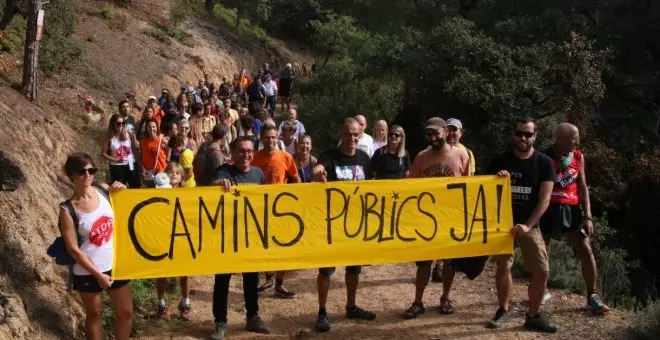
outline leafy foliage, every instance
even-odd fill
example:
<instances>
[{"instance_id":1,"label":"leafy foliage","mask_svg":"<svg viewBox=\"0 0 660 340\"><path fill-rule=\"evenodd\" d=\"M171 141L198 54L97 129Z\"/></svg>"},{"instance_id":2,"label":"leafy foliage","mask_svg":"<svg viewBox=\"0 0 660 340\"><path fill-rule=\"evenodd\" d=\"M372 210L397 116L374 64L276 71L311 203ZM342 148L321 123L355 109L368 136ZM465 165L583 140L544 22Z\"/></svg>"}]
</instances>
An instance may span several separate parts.
<instances>
[{"instance_id":1,"label":"leafy foliage","mask_svg":"<svg viewBox=\"0 0 660 340\"><path fill-rule=\"evenodd\" d=\"M60 70L72 67L84 57L84 50L82 46L74 37L75 30L78 23L78 16L68 0L51 0L45 13L44 20L43 38L40 44L39 57L39 66L42 71L47 74L54 74L59 72Z\"/></svg>"}]
</instances>

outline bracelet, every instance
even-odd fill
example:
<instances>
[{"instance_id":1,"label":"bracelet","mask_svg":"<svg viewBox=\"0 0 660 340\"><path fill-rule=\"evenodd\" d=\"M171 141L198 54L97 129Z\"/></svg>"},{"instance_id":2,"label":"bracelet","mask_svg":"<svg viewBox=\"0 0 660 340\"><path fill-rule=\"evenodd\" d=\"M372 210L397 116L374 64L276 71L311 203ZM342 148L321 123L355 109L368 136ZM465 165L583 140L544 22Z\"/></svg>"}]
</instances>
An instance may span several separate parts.
<instances>
[{"instance_id":1,"label":"bracelet","mask_svg":"<svg viewBox=\"0 0 660 340\"><path fill-rule=\"evenodd\" d=\"M584 221L585 220L593 221L593 218L590 216L584 216L582 217Z\"/></svg>"}]
</instances>

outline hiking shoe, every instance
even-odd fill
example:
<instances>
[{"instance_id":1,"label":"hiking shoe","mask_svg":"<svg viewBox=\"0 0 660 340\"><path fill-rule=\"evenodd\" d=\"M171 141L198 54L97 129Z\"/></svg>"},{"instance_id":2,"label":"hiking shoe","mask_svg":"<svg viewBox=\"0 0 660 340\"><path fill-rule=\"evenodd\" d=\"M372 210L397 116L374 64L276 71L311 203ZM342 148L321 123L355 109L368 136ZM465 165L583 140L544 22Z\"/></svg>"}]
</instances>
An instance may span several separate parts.
<instances>
[{"instance_id":1,"label":"hiking shoe","mask_svg":"<svg viewBox=\"0 0 660 340\"><path fill-rule=\"evenodd\" d=\"M548 320L545 316L539 313L535 316L531 317L527 315L524 325L524 328L533 331L541 332L546 333L554 333L558 331L557 327Z\"/></svg>"},{"instance_id":2,"label":"hiking shoe","mask_svg":"<svg viewBox=\"0 0 660 340\"><path fill-rule=\"evenodd\" d=\"M269 334L272 332L271 329L266 326L264 322L259 315L256 315L247 320L245 329L248 331L257 333L262 334Z\"/></svg>"},{"instance_id":3,"label":"hiking shoe","mask_svg":"<svg viewBox=\"0 0 660 340\"><path fill-rule=\"evenodd\" d=\"M180 314L180 318L185 321L189 321L192 308L190 304L186 304L180 303L178 307Z\"/></svg>"},{"instance_id":4,"label":"hiking shoe","mask_svg":"<svg viewBox=\"0 0 660 340\"><path fill-rule=\"evenodd\" d=\"M293 299L297 297L297 295L295 292L287 290L282 286L276 286L274 291L274 295L277 297L284 299Z\"/></svg>"},{"instance_id":5,"label":"hiking shoe","mask_svg":"<svg viewBox=\"0 0 660 340\"><path fill-rule=\"evenodd\" d=\"M545 290L543 294L543 296L541 301L541 305L543 305L552 297L549 291Z\"/></svg>"},{"instance_id":6,"label":"hiking shoe","mask_svg":"<svg viewBox=\"0 0 660 340\"><path fill-rule=\"evenodd\" d=\"M509 311L506 309L502 307L501 307L496 311L495 315L492 320L489 321L486 326L491 329L497 329L501 328L504 323L509 319L510 315Z\"/></svg>"},{"instance_id":7,"label":"hiking shoe","mask_svg":"<svg viewBox=\"0 0 660 340\"><path fill-rule=\"evenodd\" d=\"M440 264L436 264L438 265L435 265L432 271L431 280L432 282L436 282L439 283L443 281L442 272L442 265Z\"/></svg>"},{"instance_id":8,"label":"hiking shoe","mask_svg":"<svg viewBox=\"0 0 660 340\"><path fill-rule=\"evenodd\" d=\"M418 302L420 303L414 303L404 312L403 317L406 319L412 319L417 318L417 317L425 312L425 308L422 302Z\"/></svg>"},{"instance_id":9,"label":"hiking shoe","mask_svg":"<svg viewBox=\"0 0 660 340\"><path fill-rule=\"evenodd\" d=\"M376 315L373 313L369 311L363 309L357 306L355 306L351 308L347 307L346 310L346 317L350 319L358 319L370 321L375 319Z\"/></svg>"},{"instance_id":10,"label":"hiking shoe","mask_svg":"<svg viewBox=\"0 0 660 340\"><path fill-rule=\"evenodd\" d=\"M165 306L158 305L157 310L157 314L156 314L159 319L168 320L169 320L169 316L168 314L167 307Z\"/></svg>"},{"instance_id":11,"label":"hiking shoe","mask_svg":"<svg viewBox=\"0 0 660 340\"><path fill-rule=\"evenodd\" d=\"M600 296L594 293L594 294L589 295L588 299L587 300L587 308L597 315L603 315L609 313L610 311L609 306L605 305Z\"/></svg>"},{"instance_id":12,"label":"hiking shoe","mask_svg":"<svg viewBox=\"0 0 660 340\"><path fill-rule=\"evenodd\" d=\"M211 335L211 339L216 340L223 340L225 339L226 331L226 323L222 322L216 322L215 325L215 332Z\"/></svg>"},{"instance_id":13,"label":"hiking shoe","mask_svg":"<svg viewBox=\"0 0 660 340\"><path fill-rule=\"evenodd\" d=\"M330 330L331 328L331 324L327 314L323 313L325 314L318 314L317 320L316 323L316 328L318 332L326 332Z\"/></svg>"}]
</instances>

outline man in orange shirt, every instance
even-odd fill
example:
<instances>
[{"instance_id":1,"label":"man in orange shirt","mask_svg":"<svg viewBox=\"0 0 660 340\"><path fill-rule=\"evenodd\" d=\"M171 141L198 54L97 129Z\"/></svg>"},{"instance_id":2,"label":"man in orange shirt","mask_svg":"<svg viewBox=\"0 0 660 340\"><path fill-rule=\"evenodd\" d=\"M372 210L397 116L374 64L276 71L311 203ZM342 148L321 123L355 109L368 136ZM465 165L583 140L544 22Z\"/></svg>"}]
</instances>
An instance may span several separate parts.
<instances>
[{"instance_id":1,"label":"man in orange shirt","mask_svg":"<svg viewBox=\"0 0 660 340\"><path fill-rule=\"evenodd\" d=\"M259 168L263 171L265 178L265 184L301 183L293 157L288 153L279 149L277 145L278 141L278 135L276 126L266 124L262 129L260 140L264 148L254 153L252 165ZM286 272L281 271L277 273L275 284L275 295L281 298L290 299L297 296L294 292L290 291L283 287L283 283ZM272 274L266 272L266 282L259 287L259 292L263 292L273 287Z\"/></svg>"}]
</instances>

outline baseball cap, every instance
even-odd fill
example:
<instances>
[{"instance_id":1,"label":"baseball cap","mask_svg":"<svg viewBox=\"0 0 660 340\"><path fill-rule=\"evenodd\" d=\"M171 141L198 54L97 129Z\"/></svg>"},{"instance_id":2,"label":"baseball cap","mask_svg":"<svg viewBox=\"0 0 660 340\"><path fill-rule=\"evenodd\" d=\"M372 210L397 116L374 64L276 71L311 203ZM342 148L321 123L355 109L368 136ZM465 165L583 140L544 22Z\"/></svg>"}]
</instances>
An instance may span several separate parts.
<instances>
[{"instance_id":1,"label":"baseball cap","mask_svg":"<svg viewBox=\"0 0 660 340\"><path fill-rule=\"evenodd\" d=\"M169 93L168 89L166 88L165 88L160 92L163 93Z\"/></svg>"},{"instance_id":2,"label":"baseball cap","mask_svg":"<svg viewBox=\"0 0 660 340\"><path fill-rule=\"evenodd\" d=\"M154 183L156 188L172 188L169 177L166 173L162 172L157 174L154 177Z\"/></svg>"},{"instance_id":3,"label":"baseball cap","mask_svg":"<svg viewBox=\"0 0 660 340\"><path fill-rule=\"evenodd\" d=\"M455 118L449 118L446 123L447 126L453 126L457 128L462 130L462 125L461 121Z\"/></svg>"},{"instance_id":4,"label":"baseball cap","mask_svg":"<svg viewBox=\"0 0 660 340\"><path fill-rule=\"evenodd\" d=\"M437 130L446 129L447 125L447 124L444 119L443 119L439 117L432 117L427 120L425 125L425 129L433 129Z\"/></svg>"},{"instance_id":5,"label":"baseball cap","mask_svg":"<svg viewBox=\"0 0 660 340\"><path fill-rule=\"evenodd\" d=\"M292 64L291 63L287 63L286 66L287 68L291 68L292 66Z\"/></svg>"},{"instance_id":6,"label":"baseball cap","mask_svg":"<svg viewBox=\"0 0 660 340\"><path fill-rule=\"evenodd\" d=\"M155 96L151 95L149 97L148 95L148 100L157 100L157 98Z\"/></svg>"}]
</instances>

